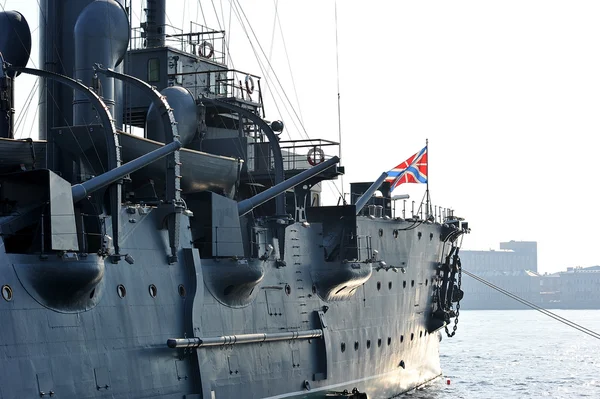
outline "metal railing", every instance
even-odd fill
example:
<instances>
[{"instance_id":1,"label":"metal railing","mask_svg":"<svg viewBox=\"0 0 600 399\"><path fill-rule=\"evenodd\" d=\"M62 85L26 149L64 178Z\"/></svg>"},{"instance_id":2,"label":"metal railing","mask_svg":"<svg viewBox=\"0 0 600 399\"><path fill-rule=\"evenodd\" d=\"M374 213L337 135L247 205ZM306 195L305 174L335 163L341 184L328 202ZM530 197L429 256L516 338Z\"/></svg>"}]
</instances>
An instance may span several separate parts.
<instances>
[{"instance_id":1,"label":"metal railing","mask_svg":"<svg viewBox=\"0 0 600 399\"><path fill-rule=\"evenodd\" d=\"M200 97L204 96L214 98L236 98L245 101L249 101L261 105L262 103L261 77L235 69L213 69L215 70L185 72L174 74L174 76L181 77L182 82L182 86L189 90L196 97Z\"/></svg>"},{"instance_id":2,"label":"metal railing","mask_svg":"<svg viewBox=\"0 0 600 399\"><path fill-rule=\"evenodd\" d=\"M387 216L393 218L397 218L436 222L442 224L449 220L453 220L457 218L454 214L454 209L434 205L429 202L425 201L418 202L418 201L402 199L400 200L395 200L391 198L381 197L377 197L379 204L370 203L364 207L360 214L364 216L370 216L380 218Z\"/></svg>"},{"instance_id":3,"label":"metal railing","mask_svg":"<svg viewBox=\"0 0 600 399\"><path fill-rule=\"evenodd\" d=\"M171 25L167 24L162 27L165 33L165 44L169 47L176 49L189 54L193 54L223 65L227 64L227 55L226 48L225 31L218 31L190 21L190 31L186 33L181 29ZM130 50L137 50L146 48L146 44L147 34L142 27L132 28L132 34L130 40Z\"/></svg>"},{"instance_id":4,"label":"metal railing","mask_svg":"<svg viewBox=\"0 0 600 399\"><path fill-rule=\"evenodd\" d=\"M434 205L426 201L422 201L417 205L417 201L401 200L402 202L401 206L397 204L400 200L389 199L391 201L392 217L401 217L404 219L408 219L429 220L435 222L441 223L455 218L453 209ZM426 210L428 206L430 210Z\"/></svg>"},{"instance_id":5,"label":"metal railing","mask_svg":"<svg viewBox=\"0 0 600 399\"><path fill-rule=\"evenodd\" d=\"M302 140L296 140L280 141L284 166L284 170L306 170L335 156L339 156L339 143L322 139L306 139ZM257 164L256 171L265 171L274 169L274 160L268 143L264 142L259 142L254 144L254 157L249 157L248 162L254 164L256 160L260 160L260 165ZM268 164L268 168L264 167Z\"/></svg>"}]
</instances>

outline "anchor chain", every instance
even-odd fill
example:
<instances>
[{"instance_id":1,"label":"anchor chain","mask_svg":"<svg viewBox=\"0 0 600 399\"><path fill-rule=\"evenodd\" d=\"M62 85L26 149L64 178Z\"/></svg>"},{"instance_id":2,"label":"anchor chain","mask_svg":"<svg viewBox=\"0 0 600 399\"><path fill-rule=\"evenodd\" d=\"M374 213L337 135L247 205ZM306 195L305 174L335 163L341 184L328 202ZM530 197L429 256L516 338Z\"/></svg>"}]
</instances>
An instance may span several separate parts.
<instances>
[{"instance_id":1,"label":"anchor chain","mask_svg":"<svg viewBox=\"0 0 600 399\"><path fill-rule=\"evenodd\" d=\"M454 324L451 334L449 331L447 325L445 326L445 330L448 337L452 337L455 336L459 320L460 304L460 299L458 299L456 305L456 310ZM458 269L457 285L459 292L461 291L462 275L462 270L460 258L457 256L456 262L455 264Z\"/></svg>"}]
</instances>

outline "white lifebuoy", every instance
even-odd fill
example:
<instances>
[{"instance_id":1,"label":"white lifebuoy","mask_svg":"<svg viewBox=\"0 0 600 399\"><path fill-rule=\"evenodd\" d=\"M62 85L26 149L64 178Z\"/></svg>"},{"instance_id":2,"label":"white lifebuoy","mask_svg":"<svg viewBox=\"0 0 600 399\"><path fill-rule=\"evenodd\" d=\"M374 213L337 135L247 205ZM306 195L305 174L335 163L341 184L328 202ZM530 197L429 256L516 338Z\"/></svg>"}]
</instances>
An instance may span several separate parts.
<instances>
[{"instance_id":1,"label":"white lifebuoy","mask_svg":"<svg viewBox=\"0 0 600 399\"><path fill-rule=\"evenodd\" d=\"M198 49L198 53L201 57L208 58L212 58L212 57L214 53L214 49L213 44L207 41L203 41L200 45Z\"/></svg>"},{"instance_id":2,"label":"white lifebuoy","mask_svg":"<svg viewBox=\"0 0 600 399\"><path fill-rule=\"evenodd\" d=\"M321 148L317 147L312 147L309 151L307 155L307 160L310 165L314 166L321 163L325 161L325 156L324 152Z\"/></svg>"},{"instance_id":3,"label":"white lifebuoy","mask_svg":"<svg viewBox=\"0 0 600 399\"><path fill-rule=\"evenodd\" d=\"M254 91L255 86L254 85L254 81L252 77L253 76L247 75L245 79L245 82L246 90L248 94L252 94Z\"/></svg>"}]
</instances>

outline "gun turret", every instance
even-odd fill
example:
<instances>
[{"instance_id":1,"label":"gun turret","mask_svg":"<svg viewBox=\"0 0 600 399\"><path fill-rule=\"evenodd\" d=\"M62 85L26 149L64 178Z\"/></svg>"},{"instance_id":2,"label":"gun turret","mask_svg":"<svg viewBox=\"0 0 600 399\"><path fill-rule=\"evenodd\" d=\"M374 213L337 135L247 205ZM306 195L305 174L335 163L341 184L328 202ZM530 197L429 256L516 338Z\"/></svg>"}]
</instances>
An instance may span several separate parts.
<instances>
[{"instance_id":1,"label":"gun turret","mask_svg":"<svg viewBox=\"0 0 600 399\"><path fill-rule=\"evenodd\" d=\"M339 157L335 156L328 160L302 172L252 197L239 202L238 205L238 211L240 216L244 215L260 205L274 198L289 189L303 182L336 164L340 161Z\"/></svg>"},{"instance_id":2,"label":"gun turret","mask_svg":"<svg viewBox=\"0 0 600 399\"><path fill-rule=\"evenodd\" d=\"M91 193L118 181L127 175L136 171L174 152L180 149L182 145L180 141L175 141L168 144L131 161L121 166L89 180L83 183L72 186L73 202L77 202L83 199Z\"/></svg>"}]
</instances>

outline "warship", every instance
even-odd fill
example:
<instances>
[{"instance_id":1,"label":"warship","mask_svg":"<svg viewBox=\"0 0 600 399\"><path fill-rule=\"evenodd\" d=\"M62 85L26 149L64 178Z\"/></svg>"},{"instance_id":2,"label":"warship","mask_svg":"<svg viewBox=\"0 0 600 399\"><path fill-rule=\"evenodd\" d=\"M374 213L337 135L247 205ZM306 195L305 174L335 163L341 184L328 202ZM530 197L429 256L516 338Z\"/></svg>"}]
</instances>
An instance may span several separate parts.
<instances>
[{"instance_id":1,"label":"warship","mask_svg":"<svg viewBox=\"0 0 600 399\"><path fill-rule=\"evenodd\" d=\"M350 201L331 206L321 205L320 184L342 176L338 143L324 140L282 140L283 121L266 119L259 76L229 68L224 33L192 22L190 33L166 33L166 0L146 0L144 22L134 29L125 0L39 0L40 68L30 68L32 33L22 13L5 10L0 13L0 236L0 398L284 398L328 397L351 398L389 398L421 386L440 376L439 344L443 330L451 336L456 332L461 298L459 246L469 225L450 210L424 202L412 212L392 197L388 172L374 182L352 184ZM15 135L15 93L24 74L40 78L39 131L22 140Z\"/></svg>"}]
</instances>

